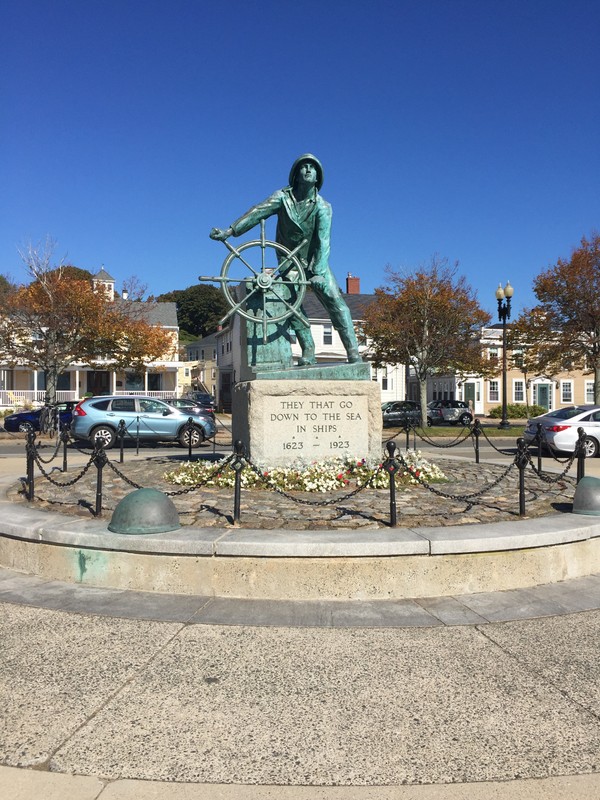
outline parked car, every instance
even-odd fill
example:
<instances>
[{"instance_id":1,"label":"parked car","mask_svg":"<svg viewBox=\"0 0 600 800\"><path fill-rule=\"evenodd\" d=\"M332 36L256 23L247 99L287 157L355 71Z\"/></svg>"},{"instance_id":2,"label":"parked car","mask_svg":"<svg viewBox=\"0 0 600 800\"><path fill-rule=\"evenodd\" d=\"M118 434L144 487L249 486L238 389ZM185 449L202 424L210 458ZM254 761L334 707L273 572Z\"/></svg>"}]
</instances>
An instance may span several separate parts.
<instances>
[{"instance_id":1,"label":"parked car","mask_svg":"<svg viewBox=\"0 0 600 800\"><path fill-rule=\"evenodd\" d=\"M421 422L421 407L419 403L415 401L404 400L392 402L382 411L383 423L383 427L403 425L407 420L411 425L420 426ZM433 421L428 412L427 419L427 424L432 425Z\"/></svg>"},{"instance_id":2,"label":"parked car","mask_svg":"<svg viewBox=\"0 0 600 800\"><path fill-rule=\"evenodd\" d=\"M535 440L538 422L542 425L543 442L551 449L567 452L574 452L576 443L578 439L578 428L583 428L586 434L585 443L585 457L593 457L598 456L600 449L600 406L594 405L579 405L561 408L533 418L529 419L524 434L524 439L529 444Z\"/></svg>"},{"instance_id":3,"label":"parked car","mask_svg":"<svg viewBox=\"0 0 600 800\"><path fill-rule=\"evenodd\" d=\"M192 447L198 447L206 439L212 438L216 432L216 427L212 418L204 413L198 413L188 408L182 409L175 408L164 401L149 397L120 395L116 396L97 396L86 399L77 404L73 412L71 431L74 438L87 440L93 443L97 437L102 438L105 447L109 448L114 445L120 420L124 420L128 436L147 441L177 441L183 446L188 447L190 436ZM193 417L194 425L191 431L186 427L189 417Z\"/></svg>"},{"instance_id":4,"label":"parked car","mask_svg":"<svg viewBox=\"0 0 600 800\"><path fill-rule=\"evenodd\" d=\"M206 407L201 405L192 399L180 397L181 398L163 398L163 401L174 407L182 410L189 409L196 413L203 413L209 415L214 419L215 413L213 409L207 406Z\"/></svg>"},{"instance_id":5,"label":"parked car","mask_svg":"<svg viewBox=\"0 0 600 800\"><path fill-rule=\"evenodd\" d=\"M198 406L209 409L214 413L215 409L215 399L212 394L196 391L192 391L185 394L185 399L193 400Z\"/></svg>"},{"instance_id":6,"label":"parked car","mask_svg":"<svg viewBox=\"0 0 600 800\"><path fill-rule=\"evenodd\" d=\"M442 421L447 422L452 425L459 424L463 426L470 424L473 420L473 415L470 410L468 403L464 401L452 400L436 400L429 403L427 408L434 409L439 409L441 412Z\"/></svg>"},{"instance_id":7,"label":"parked car","mask_svg":"<svg viewBox=\"0 0 600 800\"><path fill-rule=\"evenodd\" d=\"M432 401L427 404L427 411L428 425L440 424L444 422L441 406L440 408L436 401Z\"/></svg>"},{"instance_id":8,"label":"parked car","mask_svg":"<svg viewBox=\"0 0 600 800\"><path fill-rule=\"evenodd\" d=\"M9 432L26 432L30 430L40 431L40 419L42 408L14 412L4 418L4 429ZM70 424L72 419L72 412L76 404L75 400L57 404L60 417L60 425Z\"/></svg>"}]
</instances>

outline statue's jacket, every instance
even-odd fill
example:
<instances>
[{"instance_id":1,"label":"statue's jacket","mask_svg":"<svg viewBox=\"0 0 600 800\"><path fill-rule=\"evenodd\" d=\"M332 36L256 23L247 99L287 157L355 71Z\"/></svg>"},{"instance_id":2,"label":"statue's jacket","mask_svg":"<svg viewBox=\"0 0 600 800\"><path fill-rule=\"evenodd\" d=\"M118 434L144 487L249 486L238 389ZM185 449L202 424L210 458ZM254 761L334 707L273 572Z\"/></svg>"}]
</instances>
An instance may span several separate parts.
<instances>
[{"instance_id":1,"label":"statue's jacket","mask_svg":"<svg viewBox=\"0 0 600 800\"><path fill-rule=\"evenodd\" d=\"M320 196L315 189L314 194L305 200L297 202L293 196L291 187L284 187L253 207L233 223L231 227L235 236L242 235L263 220L276 214L278 219L276 233L276 242L293 251L305 239L305 244L298 250L298 255L306 266L308 277L329 275L330 236L332 213L331 205Z\"/></svg>"}]
</instances>

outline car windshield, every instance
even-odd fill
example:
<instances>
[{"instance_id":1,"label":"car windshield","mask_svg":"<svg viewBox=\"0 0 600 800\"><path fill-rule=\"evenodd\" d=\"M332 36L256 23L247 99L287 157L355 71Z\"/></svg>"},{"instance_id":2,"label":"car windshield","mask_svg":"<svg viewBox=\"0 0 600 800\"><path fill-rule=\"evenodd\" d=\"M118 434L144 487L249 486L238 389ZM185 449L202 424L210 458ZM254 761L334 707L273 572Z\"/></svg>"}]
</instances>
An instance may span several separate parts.
<instances>
[{"instance_id":1,"label":"car windshield","mask_svg":"<svg viewBox=\"0 0 600 800\"><path fill-rule=\"evenodd\" d=\"M554 411L547 415L558 419L567 420L584 413L590 409L585 408L572 406L564 408Z\"/></svg>"}]
</instances>

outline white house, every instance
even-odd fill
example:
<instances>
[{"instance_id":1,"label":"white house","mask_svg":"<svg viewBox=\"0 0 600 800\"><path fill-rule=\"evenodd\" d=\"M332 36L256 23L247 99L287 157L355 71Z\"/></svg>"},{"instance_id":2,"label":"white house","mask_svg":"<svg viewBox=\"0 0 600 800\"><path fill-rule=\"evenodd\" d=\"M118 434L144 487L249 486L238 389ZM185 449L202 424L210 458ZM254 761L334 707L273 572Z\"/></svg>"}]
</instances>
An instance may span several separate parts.
<instances>
[{"instance_id":1,"label":"white house","mask_svg":"<svg viewBox=\"0 0 600 800\"><path fill-rule=\"evenodd\" d=\"M228 412L231 407L232 390L241 373L241 324L245 321L235 314L229 324L216 334L217 348L217 407ZM333 326L327 313L313 293L308 290L302 306L310 323L316 350L317 363L332 363L346 361L346 353L338 333ZM401 399L405 399L405 369L403 365L392 365L376 369L371 364L371 379L380 385L382 401ZM363 318L364 308L375 300L375 294L360 294L360 278L348 274L346 281L346 291L343 296L349 308L353 321L357 327ZM301 349L298 343L292 343L292 354L295 361L301 356ZM365 361L369 361L368 346L364 344L358 346Z\"/></svg>"},{"instance_id":2,"label":"white house","mask_svg":"<svg viewBox=\"0 0 600 800\"><path fill-rule=\"evenodd\" d=\"M160 397L174 396L179 393L178 371L181 365L178 354L179 331L175 303L145 303L133 301L115 295L115 280L106 270L102 269L94 277L94 283L105 287L109 302L128 305L149 324L160 326L172 333L173 343L171 354L167 354L164 359L152 362L142 374L131 370L114 370L107 364L105 369L101 364L93 369L76 362L58 377L57 401L76 400L87 394L127 394L134 393ZM14 408L26 404L43 404L45 397L45 374L20 365L8 365L0 352L0 407Z\"/></svg>"}]
</instances>

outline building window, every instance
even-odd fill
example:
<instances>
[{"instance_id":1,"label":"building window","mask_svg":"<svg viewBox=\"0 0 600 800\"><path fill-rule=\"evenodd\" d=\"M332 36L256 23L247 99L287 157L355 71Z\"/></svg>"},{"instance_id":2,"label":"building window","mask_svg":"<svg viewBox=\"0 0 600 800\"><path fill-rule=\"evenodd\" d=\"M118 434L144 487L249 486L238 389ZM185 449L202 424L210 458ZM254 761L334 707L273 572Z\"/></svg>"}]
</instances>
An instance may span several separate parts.
<instances>
[{"instance_id":1,"label":"building window","mask_svg":"<svg viewBox=\"0 0 600 800\"><path fill-rule=\"evenodd\" d=\"M496 347L490 347L488 350L488 354L489 360L498 361L498 348Z\"/></svg>"},{"instance_id":2,"label":"building window","mask_svg":"<svg viewBox=\"0 0 600 800\"><path fill-rule=\"evenodd\" d=\"M569 404L573 402L573 381L561 381L561 402L564 403L569 403Z\"/></svg>"},{"instance_id":3,"label":"building window","mask_svg":"<svg viewBox=\"0 0 600 800\"><path fill-rule=\"evenodd\" d=\"M524 402L524 380L515 380L513 383L513 399L515 403L520 403Z\"/></svg>"},{"instance_id":4,"label":"building window","mask_svg":"<svg viewBox=\"0 0 600 800\"><path fill-rule=\"evenodd\" d=\"M595 404L594 389L594 381L585 381L585 402L589 404Z\"/></svg>"},{"instance_id":5,"label":"building window","mask_svg":"<svg viewBox=\"0 0 600 800\"><path fill-rule=\"evenodd\" d=\"M332 328L332 324L323 324L323 345L332 345L333 341Z\"/></svg>"},{"instance_id":6,"label":"building window","mask_svg":"<svg viewBox=\"0 0 600 800\"><path fill-rule=\"evenodd\" d=\"M190 375L190 369L186 367L185 369L184 367L184 377L188 378Z\"/></svg>"},{"instance_id":7,"label":"building window","mask_svg":"<svg viewBox=\"0 0 600 800\"><path fill-rule=\"evenodd\" d=\"M499 402L499 381L495 380L490 380L489 385L489 402Z\"/></svg>"}]
</instances>

